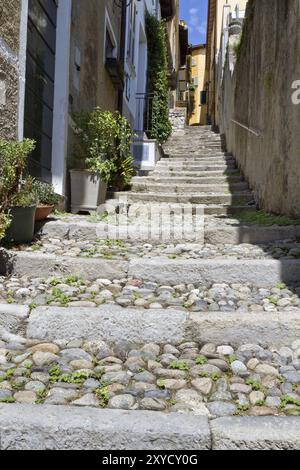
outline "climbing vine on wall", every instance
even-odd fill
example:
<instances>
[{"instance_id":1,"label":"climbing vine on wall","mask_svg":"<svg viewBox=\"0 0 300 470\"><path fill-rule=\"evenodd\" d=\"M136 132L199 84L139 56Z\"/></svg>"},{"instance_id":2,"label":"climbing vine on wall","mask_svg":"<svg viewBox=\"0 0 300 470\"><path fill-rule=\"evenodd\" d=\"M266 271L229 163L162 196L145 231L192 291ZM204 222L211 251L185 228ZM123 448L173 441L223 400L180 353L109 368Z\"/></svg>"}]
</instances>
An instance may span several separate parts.
<instances>
[{"instance_id":1,"label":"climbing vine on wall","mask_svg":"<svg viewBox=\"0 0 300 470\"><path fill-rule=\"evenodd\" d=\"M168 63L167 52L166 35L164 25L156 17L146 13L146 30L148 45L148 93L154 95L151 113L150 124L150 133L149 137L156 139L162 143L166 141L170 135L172 130L172 126L169 118L168 75Z\"/></svg>"}]
</instances>

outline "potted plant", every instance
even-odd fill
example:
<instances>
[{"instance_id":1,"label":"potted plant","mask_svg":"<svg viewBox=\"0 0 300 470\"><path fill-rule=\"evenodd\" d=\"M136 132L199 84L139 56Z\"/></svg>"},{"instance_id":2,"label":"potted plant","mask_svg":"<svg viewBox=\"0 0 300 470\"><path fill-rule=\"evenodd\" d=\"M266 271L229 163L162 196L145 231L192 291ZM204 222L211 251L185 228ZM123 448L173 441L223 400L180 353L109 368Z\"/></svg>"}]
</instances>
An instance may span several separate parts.
<instances>
[{"instance_id":1,"label":"potted plant","mask_svg":"<svg viewBox=\"0 0 300 470\"><path fill-rule=\"evenodd\" d=\"M42 221L46 219L54 209L54 208L60 201L61 197L57 194L55 192L53 185L40 181L36 180L34 183L34 190L38 203L35 214L35 221Z\"/></svg>"},{"instance_id":2,"label":"potted plant","mask_svg":"<svg viewBox=\"0 0 300 470\"><path fill-rule=\"evenodd\" d=\"M130 153L133 134L127 121L117 112L113 113L108 111L103 111L99 108L95 108L91 113L80 113L75 116L77 140L77 144L75 148L75 160L80 167L70 170L71 180L71 211L75 213L82 211L96 211L99 206L105 202L108 184L118 180L119 184L123 181L127 184L133 173L133 160Z\"/></svg>"},{"instance_id":3,"label":"potted plant","mask_svg":"<svg viewBox=\"0 0 300 470\"><path fill-rule=\"evenodd\" d=\"M11 220L10 226L6 229L5 242L28 243L32 241L34 233L34 221L36 206L36 196L33 189L34 182L32 178L23 179L23 175L29 154L35 149L35 142L29 139L19 142L0 139L0 212L6 214Z\"/></svg>"}]
</instances>

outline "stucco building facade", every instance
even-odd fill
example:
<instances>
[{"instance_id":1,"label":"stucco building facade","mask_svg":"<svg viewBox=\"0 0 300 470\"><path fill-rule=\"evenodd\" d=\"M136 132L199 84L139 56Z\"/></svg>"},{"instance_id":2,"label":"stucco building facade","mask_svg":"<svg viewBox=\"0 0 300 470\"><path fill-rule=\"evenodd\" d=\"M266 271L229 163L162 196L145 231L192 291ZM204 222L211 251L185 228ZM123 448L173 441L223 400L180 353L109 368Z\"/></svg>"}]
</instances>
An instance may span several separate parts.
<instances>
[{"instance_id":1,"label":"stucco building facade","mask_svg":"<svg viewBox=\"0 0 300 470\"><path fill-rule=\"evenodd\" d=\"M191 86L193 91L190 94L190 108L189 125L205 125L206 123L207 112L206 101L206 72L205 68L206 54L206 48L205 44L201 44L190 47L191 63L191 77L192 81Z\"/></svg>"}]
</instances>

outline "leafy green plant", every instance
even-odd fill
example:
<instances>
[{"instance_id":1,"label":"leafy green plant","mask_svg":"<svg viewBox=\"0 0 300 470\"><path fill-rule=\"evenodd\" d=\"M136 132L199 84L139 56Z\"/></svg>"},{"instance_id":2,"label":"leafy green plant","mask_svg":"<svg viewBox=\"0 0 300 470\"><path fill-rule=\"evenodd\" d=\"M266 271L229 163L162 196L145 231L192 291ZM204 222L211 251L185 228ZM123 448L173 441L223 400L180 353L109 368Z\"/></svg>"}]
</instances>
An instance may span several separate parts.
<instances>
[{"instance_id":1,"label":"leafy green plant","mask_svg":"<svg viewBox=\"0 0 300 470\"><path fill-rule=\"evenodd\" d=\"M10 368L12 369L8 369L6 372L6 378L10 378L13 377L13 376L15 372L16 368Z\"/></svg>"},{"instance_id":2,"label":"leafy green plant","mask_svg":"<svg viewBox=\"0 0 300 470\"><path fill-rule=\"evenodd\" d=\"M57 194L55 192L53 185L36 180L35 180L33 184L33 190L40 205L57 205L60 201L61 197Z\"/></svg>"},{"instance_id":3,"label":"leafy green plant","mask_svg":"<svg viewBox=\"0 0 300 470\"><path fill-rule=\"evenodd\" d=\"M256 402L256 406L264 406L265 402L265 400L259 400Z\"/></svg>"},{"instance_id":4,"label":"leafy green plant","mask_svg":"<svg viewBox=\"0 0 300 470\"><path fill-rule=\"evenodd\" d=\"M207 358L205 356L201 355L197 357L195 363L198 365L203 365L207 363Z\"/></svg>"},{"instance_id":5,"label":"leafy green plant","mask_svg":"<svg viewBox=\"0 0 300 470\"><path fill-rule=\"evenodd\" d=\"M282 283L278 283L276 286L276 288L282 290L286 289L286 284Z\"/></svg>"},{"instance_id":6,"label":"leafy green plant","mask_svg":"<svg viewBox=\"0 0 300 470\"><path fill-rule=\"evenodd\" d=\"M41 389L36 392L37 398L36 402L34 403L39 404L43 404L46 397L47 397L48 393L47 389Z\"/></svg>"},{"instance_id":7,"label":"leafy green plant","mask_svg":"<svg viewBox=\"0 0 300 470\"><path fill-rule=\"evenodd\" d=\"M11 196L10 202L10 206L21 207L26 207L37 204L38 201L37 196L34 190L34 179L30 177L26 179L21 181L20 184L18 192L13 196Z\"/></svg>"},{"instance_id":8,"label":"leafy green plant","mask_svg":"<svg viewBox=\"0 0 300 470\"><path fill-rule=\"evenodd\" d=\"M285 407L287 405L294 405L298 407L300 407L300 399L296 399L288 395L285 395L281 397L281 402L279 406L281 409Z\"/></svg>"},{"instance_id":9,"label":"leafy green plant","mask_svg":"<svg viewBox=\"0 0 300 470\"><path fill-rule=\"evenodd\" d=\"M11 221L10 215L6 213L2 212L0 212L0 243L5 236L6 231L10 225Z\"/></svg>"},{"instance_id":10,"label":"leafy green plant","mask_svg":"<svg viewBox=\"0 0 300 470\"><path fill-rule=\"evenodd\" d=\"M108 387L107 386L104 386L94 389L94 393L96 396L98 398L100 407L104 408L108 405L109 399L110 398L109 395Z\"/></svg>"},{"instance_id":11,"label":"leafy green plant","mask_svg":"<svg viewBox=\"0 0 300 470\"><path fill-rule=\"evenodd\" d=\"M61 369L59 365L53 365L48 371L50 378L50 383L55 383L60 379L61 373Z\"/></svg>"},{"instance_id":12,"label":"leafy green plant","mask_svg":"<svg viewBox=\"0 0 300 470\"><path fill-rule=\"evenodd\" d=\"M211 373L211 378L213 381L217 381L220 377L220 374L218 372L215 372Z\"/></svg>"},{"instance_id":13,"label":"leafy green plant","mask_svg":"<svg viewBox=\"0 0 300 470\"><path fill-rule=\"evenodd\" d=\"M170 369L175 369L184 371L188 371L190 369L185 361L174 361L170 363Z\"/></svg>"},{"instance_id":14,"label":"leafy green plant","mask_svg":"<svg viewBox=\"0 0 300 470\"><path fill-rule=\"evenodd\" d=\"M237 356L233 354L233 355L228 356L227 360L229 364L231 364L235 361L237 360Z\"/></svg>"},{"instance_id":15,"label":"leafy green plant","mask_svg":"<svg viewBox=\"0 0 300 470\"><path fill-rule=\"evenodd\" d=\"M19 381L17 382L15 381L11 383L11 385L12 389L17 391L23 389L23 388L26 383L26 381Z\"/></svg>"},{"instance_id":16,"label":"leafy green plant","mask_svg":"<svg viewBox=\"0 0 300 470\"><path fill-rule=\"evenodd\" d=\"M241 415L246 412L250 409L250 404L246 403L245 404L237 403L237 405L235 415Z\"/></svg>"},{"instance_id":17,"label":"leafy green plant","mask_svg":"<svg viewBox=\"0 0 300 470\"><path fill-rule=\"evenodd\" d=\"M163 389L165 389L165 380L163 379L159 379L158 378L157 383L158 388Z\"/></svg>"},{"instance_id":18,"label":"leafy green plant","mask_svg":"<svg viewBox=\"0 0 300 470\"><path fill-rule=\"evenodd\" d=\"M0 139L0 212L1 212L7 209L12 205L12 200L17 200L17 194L21 191L22 187L23 174L24 174L28 158L28 157L35 147L35 142L32 140L26 139L20 142ZM24 188L23 184L23 197L25 197Z\"/></svg>"},{"instance_id":19,"label":"leafy green plant","mask_svg":"<svg viewBox=\"0 0 300 470\"><path fill-rule=\"evenodd\" d=\"M146 12L146 31L148 46L148 93L154 96L148 127L150 130L149 137L157 140L162 143L168 139L172 130L172 126L169 117L169 101L168 78L167 72L168 70L168 61L166 35L164 23L160 21L154 16Z\"/></svg>"},{"instance_id":20,"label":"leafy green plant","mask_svg":"<svg viewBox=\"0 0 300 470\"><path fill-rule=\"evenodd\" d=\"M255 391L265 391L264 387L263 386L260 382L258 382L253 379L250 378L246 380L246 385L252 386L251 387L254 392Z\"/></svg>"},{"instance_id":21,"label":"leafy green plant","mask_svg":"<svg viewBox=\"0 0 300 470\"><path fill-rule=\"evenodd\" d=\"M118 112L103 111L97 107L91 112L84 112L75 114L74 119L76 123L76 132L78 137L78 141L75 147L75 159L80 165L80 167L100 176L102 180L119 189L122 189L128 185L135 174L136 170L133 164L133 158L131 152L131 148L134 136L133 132L128 121Z\"/></svg>"},{"instance_id":22,"label":"leafy green plant","mask_svg":"<svg viewBox=\"0 0 300 470\"><path fill-rule=\"evenodd\" d=\"M15 401L16 401L14 397L10 396L12 397L8 397L4 399L0 400L2 404L3 403L10 404L15 403Z\"/></svg>"},{"instance_id":23,"label":"leafy green plant","mask_svg":"<svg viewBox=\"0 0 300 470\"><path fill-rule=\"evenodd\" d=\"M54 302L58 302L62 305L66 307L70 300L70 297L65 294L61 289L57 288L53 288L50 296L47 301L48 304Z\"/></svg>"},{"instance_id":24,"label":"leafy green plant","mask_svg":"<svg viewBox=\"0 0 300 470\"><path fill-rule=\"evenodd\" d=\"M275 305L276 307L278 303L278 301L274 296L271 296L267 297L267 298L271 304Z\"/></svg>"}]
</instances>

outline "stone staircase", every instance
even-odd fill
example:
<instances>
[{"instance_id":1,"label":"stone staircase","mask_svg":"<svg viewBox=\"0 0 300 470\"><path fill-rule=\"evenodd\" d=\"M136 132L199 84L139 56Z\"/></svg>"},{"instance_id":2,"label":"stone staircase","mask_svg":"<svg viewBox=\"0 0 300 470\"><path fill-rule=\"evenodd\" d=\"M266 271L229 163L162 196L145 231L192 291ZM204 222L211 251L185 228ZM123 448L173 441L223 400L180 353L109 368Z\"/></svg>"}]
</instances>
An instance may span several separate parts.
<instances>
[{"instance_id":1,"label":"stone staircase","mask_svg":"<svg viewBox=\"0 0 300 470\"><path fill-rule=\"evenodd\" d=\"M158 162L155 169L146 176L134 177L132 185L132 190L128 193L117 192L113 195L115 199L126 197L129 204L148 202L154 203L181 204L203 205L205 214L210 215L224 215L244 211L255 211L255 203L253 195L236 165L235 159L224 151L224 146L221 137L207 128L188 128L183 136L173 136L164 147L165 157Z\"/></svg>"},{"instance_id":2,"label":"stone staircase","mask_svg":"<svg viewBox=\"0 0 300 470\"><path fill-rule=\"evenodd\" d=\"M121 211L123 197L129 201L124 214L133 226L140 208L149 208L159 213L161 205L166 207L160 214L164 223L169 209L175 213L174 220L179 228L184 223L175 210L192 206L194 222L203 204L206 213L203 238L188 239L195 233L193 224L180 240L170 236L164 241L145 231L140 238L120 229L117 238L111 238L108 230L113 221L102 216L76 216L65 214L55 217L40 228L36 239L32 245L0 250L0 449L183 450L220 449L300 449L300 226L283 226L247 225L226 214L237 211L254 211L253 198L232 157L224 152L222 139L207 128L187 128L185 135L173 136L165 147L165 156L148 177L135 177L131 193L120 193L121 203L117 199L107 202ZM147 211L139 220L146 225Z\"/></svg>"}]
</instances>

